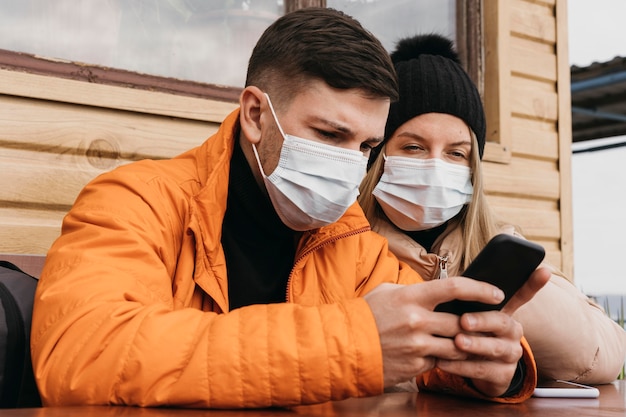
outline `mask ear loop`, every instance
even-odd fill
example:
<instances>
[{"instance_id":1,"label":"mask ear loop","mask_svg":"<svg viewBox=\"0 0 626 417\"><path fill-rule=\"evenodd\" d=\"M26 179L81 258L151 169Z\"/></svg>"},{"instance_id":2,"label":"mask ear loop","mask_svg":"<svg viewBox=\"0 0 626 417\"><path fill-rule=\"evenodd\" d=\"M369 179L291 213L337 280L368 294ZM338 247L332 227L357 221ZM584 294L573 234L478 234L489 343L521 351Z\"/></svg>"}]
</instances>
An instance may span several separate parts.
<instances>
[{"instance_id":1,"label":"mask ear loop","mask_svg":"<svg viewBox=\"0 0 626 417\"><path fill-rule=\"evenodd\" d=\"M275 122L284 139L285 135L275 113L271 100L268 94L264 92L264 94L267 99L269 107L273 116ZM268 178L267 177L262 166L258 152L256 147L255 144L252 144L253 151L259 167L261 173L264 178Z\"/></svg>"},{"instance_id":2,"label":"mask ear loop","mask_svg":"<svg viewBox=\"0 0 626 417\"><path fill-rule=\"evenodd\" d=\"M259 169L261 173L264 178L267 178L259 158L258 152L254 143L252 145L253 152L255 156Z\"/></svg>"},{"instance_id":3,"label":"mask ear loop","mask_svg":"<svg viewBox=\"0 0 626 417\"><path fill-rule=\"evenodd\" d=\"M266 93L263 94L266 96L268 103L270 109L274 119L276 123L283 138L286 136L279 122L274 109L272 103L268 94Z\"/></svg>"}]
</instances>

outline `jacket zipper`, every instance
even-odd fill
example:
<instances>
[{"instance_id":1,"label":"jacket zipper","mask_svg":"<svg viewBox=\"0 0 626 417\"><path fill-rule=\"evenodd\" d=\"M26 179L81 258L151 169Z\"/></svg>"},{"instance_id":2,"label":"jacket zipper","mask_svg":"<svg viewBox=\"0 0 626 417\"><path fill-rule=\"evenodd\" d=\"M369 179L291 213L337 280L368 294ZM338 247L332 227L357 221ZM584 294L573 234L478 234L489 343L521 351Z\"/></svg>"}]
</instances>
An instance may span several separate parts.
<instances>
[{"instance_id":1,"label":"jacket zipper","mask_svg":"<svg viewBox=\"0 0 626 417\"><path fill-rule=\"evenodd\" d=\"M306 250L300 254L296 260L288 278L286 289L286 302L289 302L289 297L290 289L294 271L298 263L310 253L319 249L331 243L341 239L347 237L370 231L371 227L368 226L345 233L337 235L331 238L317 244Z\"/></svg>"},{"instance_id":2,"label":"jacket zipper","mask_svg":"<svg viewBox=\"0 0 626 417\"><path fill-rule=\"evenodd\" d=\"M439 266L439 279L443 279L448 278L447 264L448 262L448 256L441 256L437 255L438 262Z\"/></svg>"}]
</instances>

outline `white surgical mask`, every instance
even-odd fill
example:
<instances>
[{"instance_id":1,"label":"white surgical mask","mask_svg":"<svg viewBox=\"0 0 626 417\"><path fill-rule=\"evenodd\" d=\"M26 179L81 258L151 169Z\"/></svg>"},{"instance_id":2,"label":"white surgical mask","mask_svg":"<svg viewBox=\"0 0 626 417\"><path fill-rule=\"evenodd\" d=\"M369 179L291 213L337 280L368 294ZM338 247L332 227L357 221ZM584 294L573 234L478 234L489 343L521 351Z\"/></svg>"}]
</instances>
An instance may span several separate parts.
<instances>
[{"instance_id":1,"label":"white surgical mask","mask_svg":"<svg viewBox=\"0 0 626 417\"><path fill-rule=\"evenodd\" d=\"M431 229L444 223L458 214L464 205L471 201L473 190L470 167L446 162L440 159L420 159L405 157L385 156L384 172L374 190L373 194L389 219L399 228L406 231L415 231Z\"/></svg>"},{"instance_id":2,"label":"white surgical mask","mask_svg":"<svg viewBox=\"0 0 626 417\"><path fill-rule=\"evenodd\" d=\"M274 119L284 139L278 165L270 175L266 177L256 148L253 144L253 150L267 190L275 210L285 225L296 231L303 231L318 228L336 222L355 201L359 194L358 188L365 174L368 159L359 151L349 150L285 134L277 118L268 94L266 94Z\"/></svg>"}]
</instances>

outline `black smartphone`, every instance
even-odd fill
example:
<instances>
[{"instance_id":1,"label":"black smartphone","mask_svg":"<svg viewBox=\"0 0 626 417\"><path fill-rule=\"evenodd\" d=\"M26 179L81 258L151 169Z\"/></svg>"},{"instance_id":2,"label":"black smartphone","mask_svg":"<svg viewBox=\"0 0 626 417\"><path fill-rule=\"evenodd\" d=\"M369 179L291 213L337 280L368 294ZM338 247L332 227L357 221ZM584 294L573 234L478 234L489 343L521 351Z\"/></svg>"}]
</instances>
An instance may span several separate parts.
<instances>
[{"instance_id":1,"label":"black smartphone","mask_svg":"<svg viewBox=\"0 0 626 417\"><path fill-rule=\"evenodd\" d=\"M490 283L500 288L505 294L505 298L500 304L494 305L471 301L455 300L439 304L434 311L453 313L459 315L469 312L500 310L523 285L545 257L545 250L541 245L509 234L500 234L493 237L468 267L461 275L467 277Z\"/></svg>"}]
</instances>

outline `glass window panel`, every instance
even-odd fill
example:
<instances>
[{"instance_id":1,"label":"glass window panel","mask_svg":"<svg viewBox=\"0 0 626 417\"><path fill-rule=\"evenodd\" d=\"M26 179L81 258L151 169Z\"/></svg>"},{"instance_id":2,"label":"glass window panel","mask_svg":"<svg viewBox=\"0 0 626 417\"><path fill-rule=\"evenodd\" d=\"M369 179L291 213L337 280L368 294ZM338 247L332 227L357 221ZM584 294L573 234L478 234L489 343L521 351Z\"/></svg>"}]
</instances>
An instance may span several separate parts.
<instances>
[{"instance_id":1,"label":"glass window panel","mask_svg":"<svg viewBox=\"0 0 626 417\"><path fill-rule=\"evenodd\" d=\"M0 49L29 53L49 58L60 59L134 71L149 74L221 85L244 86L248 58L255 43L265 28L284 13L283 0L28 0L2 0L0 7Z\"/></svg>"},{"instance_id":2,"label":"glass window panel","mask_svg":"<svg viewBox=\"0 0 626 417\"><path fill-rule=\"evenodd\" d=\"M284 10L284 0L1 0L0 5L0 49L23 52L53 59L59 59L127 70L147 74L243 88L248 58L259 36ZM381 40L388 50L393 50L397 39L417 33L436 32L455 38L455 0L327 0L327 6L342 10L358 19Z\"/></svg>"},{"instance_id":3,"label":"glass window panel","mask_svg":"<svg viewBox=\"0 0 626 417\"><path fill-rule=\"evenodd\" d=\"M387 50L393 50L397 41L402 38L420 33L426 33L435 32L456 40L456 0L327 0L327 6L343 11L359 20L364 26L380 39Z\"/></svg>"}]
</instances>

